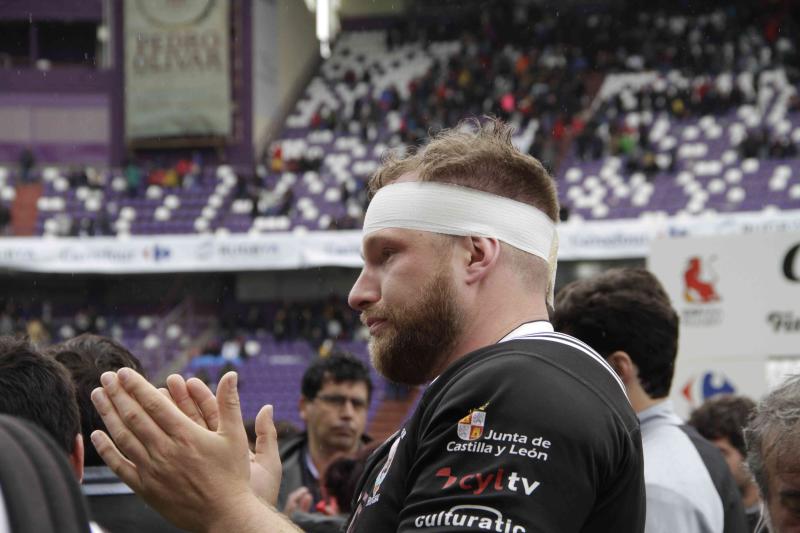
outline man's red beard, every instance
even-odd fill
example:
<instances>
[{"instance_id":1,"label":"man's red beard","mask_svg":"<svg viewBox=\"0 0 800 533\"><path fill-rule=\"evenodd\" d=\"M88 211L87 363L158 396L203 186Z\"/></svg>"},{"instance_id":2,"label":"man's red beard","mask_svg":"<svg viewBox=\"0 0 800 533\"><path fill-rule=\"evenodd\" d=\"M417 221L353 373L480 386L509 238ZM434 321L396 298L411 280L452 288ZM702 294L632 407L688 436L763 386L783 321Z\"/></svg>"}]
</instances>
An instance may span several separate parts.
<instances>
[{"instance_id":1,"label":"man's red beard","mask_svg":"<svg viewBox=\"0 0 800 533\"><path fill-rule=\"evenodd\" d=\"M452 283L443 268L419 292L421 297L414 302L399 308L380 307L367 311L369 316L387 320L378 334L370 339L369 348L371 360L377 371L391 381L416 386L431 380L443 370L442 366L463 330L463 316L457 304Z\"/></svg>"}]
</instances>

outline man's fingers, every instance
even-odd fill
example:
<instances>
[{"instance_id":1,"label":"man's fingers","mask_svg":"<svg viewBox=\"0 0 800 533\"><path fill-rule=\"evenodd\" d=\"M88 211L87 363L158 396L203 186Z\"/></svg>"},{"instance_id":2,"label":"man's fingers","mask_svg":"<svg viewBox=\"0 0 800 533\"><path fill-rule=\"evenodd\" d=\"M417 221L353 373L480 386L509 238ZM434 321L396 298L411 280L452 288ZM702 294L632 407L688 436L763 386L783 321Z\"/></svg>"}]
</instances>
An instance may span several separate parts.
<instances>
[{"instance_id":1,"label":"man's fingers","mask_svg":"<svg viewBox=\"0 0 800 533\"><path fill-rule=\"evenodd\" d=\"M273 422L273 409L271 405L263 406L256 418L255 427L257 438L256 437L255 453L251 459L256 468L251 468L251 486L260 497L271 505L275 505L279 493L282 470L277 441L277 434ZM300 489L292 494L295 494L296 502L300 501L299 497ZM254 471L257 475L257 479L253 479ZM306 493L310 492L305 488Z\"/></svg>"},{"instance_id":2,"label":"man's fingers","mask_svg":"<svg viewBox=\"0 0 800 533\"><path fill-rule=\"evenodd\" d=\"M207 385L197 378L190 378L186 383L188 392L194 402L200 410L208 428L213 431L217 431L219 424L219 411L216 398Z\"/></svg>"},{"instance_id":3,"label":"man's fingers","mask_svg":"<svg viewBox=\"0 0 800 533\"><path fill-rule=\"evenodd\" d=\"M141 490L141 480L138 474L138 470L133 463L123 456L106 433L97 429L91 435L91 441L100 456L108 467L126 484L132 489L137 492Z\"/></svg>"},{"instance_id":4,"label":"man's fingers","mask_svg":"<svg viewBox=\"0 0 800 533\"><path fill-rule=\"evenodd\" d=\"M190 395L187 385L181 375L173 374L167 378L166 382L171 398L181 411L202 428L209 428L200 410Z\"/></svg>"},{"instance_id":5,"label":"man's fingers","mask_svg":"<svg viewBox=\"0 0 800 533\"><path fill-rule=\"evenodd\" d=\"M298 503L298 507L304 512L309 512L311 509L313 501L313 498L309 491L309 493L302 495Z\"/></svg>"},{"instance_id":6,"label":"man's fingers","mask_svg":"<svg viewBox=\"0 0 800 533\"><path fill-rule=\"evenodd\" d=\"M295 511L300 510L307 511L310 507L311 500L313 500L309 488L302 486L289 493L286 499L286 503L283 510L284 514L291 516ZM310 501L306 504L306 500Z\"/></svg>"},{"instance_id":7,"label":"man's fingers","mask_svg":"<svg viewBox=\"0 0 800 533\"><path fill-rule=\"evenodd\" d=\"M142 463L149 460L149 454L137 437L133 434L122 419L109 398L105 390L100 387L91 392L91 398L94 405L104 422L109 433L113 438L119 448L126 456L130 458L136 463ZM114 447L115 452L118 449Z\"/></svg>"},{"instance_id":8,"label":"man's fingers","mask_svg":"<svg viewBox=\"0 0 800 533\"><path fill-rule=\"evenodd\" d=\"M225 374L220 380L217 389L217 404L219 412L219 433L233 436L237 434L246 437L242 417L238 392L237 388L238 376L236 372L231 371Z\"/></svg>"},{"instance_id":9,"label":"man's fingers","mask_svg":"<svg viewBox=\"0 0 800 533\"><path fill-rule=\"evenodd\" d=\"M280 469L280 461L278 449L277 434L273 419L273 405L266 405L261 408L256 418L255 425L256 437L255 452L258 460L276 461Z\"/></svg>"},{"instance_id":10,"label":"man's fingers","mask_svg":"<svg viewBox=\"0 0 800 533\"><path fill-rule=\"evenodd\" d=\"M135 434L143 441L149 443L164 439L164 433L174 437L182 434L186 428L187 418L172 402L168 400L152 385L142 376L130 368L121 368L116 375L107 372L101 376L101 380L109 375L108 382L118 381L121 386L115 388L122 392L116 396L109 392L109 396L123 419ZM108 393L110 388L103 382L104 387Z\"/></svg>"}]
</instances>

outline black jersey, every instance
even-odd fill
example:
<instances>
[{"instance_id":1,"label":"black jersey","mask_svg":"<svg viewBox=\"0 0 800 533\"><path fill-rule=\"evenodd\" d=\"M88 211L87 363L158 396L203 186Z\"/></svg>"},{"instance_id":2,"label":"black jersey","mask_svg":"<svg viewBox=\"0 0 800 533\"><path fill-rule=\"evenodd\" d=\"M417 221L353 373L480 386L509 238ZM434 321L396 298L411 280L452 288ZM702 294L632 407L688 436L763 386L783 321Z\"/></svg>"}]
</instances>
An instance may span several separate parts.
<instances>
[{"instance_id":1,"label":"black jersey","mask_svg":"<svg viewBox=\"0 0 800 533\"><path fill-rule=\"evenodd\" d=\"M615 374L600 357L583 343L564 334L541 333L479 349L453 363L426 391L410 420L371 456L357 490L348 531L361 533L422 531L439 532L490 531L500 533L567 532L638 533L643 531L645 514L642 449L638 421Z\"/></svg>"}]
</instances>

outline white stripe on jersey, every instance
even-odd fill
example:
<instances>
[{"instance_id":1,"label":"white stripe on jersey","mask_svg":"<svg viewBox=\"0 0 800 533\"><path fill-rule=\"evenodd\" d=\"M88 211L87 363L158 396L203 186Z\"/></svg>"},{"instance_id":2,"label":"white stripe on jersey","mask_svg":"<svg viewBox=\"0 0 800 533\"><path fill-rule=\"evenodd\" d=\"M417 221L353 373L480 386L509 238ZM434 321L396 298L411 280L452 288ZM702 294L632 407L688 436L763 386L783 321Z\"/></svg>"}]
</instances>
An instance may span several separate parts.
<instances>
[{"instance_id":1,"label":"white stripe on jersey","mask_svg":"<svg viewBox=\"0 0 800 533\"><path fill-rule=\"evenodd\" d=\"M528 339L541 339L556 342L576 348L588 355L605 367L608 372L612 375L619 385L623 392L627 394L624 385L619 376L603 357L595 351L580 341L572 337L565 334L557 333L543 334L532 334L519 338Z\"/></svg>"},{"instance_id":2,"label":"white stripe on jersey","mask_svg":"<svg viewBox=\"0 0 800 533\"><path fill-rule=\"evenodd\" d=\"M500 342L522 339L532 339L545 340L558 343L572 347L581 351L602 365L614 378L627 398L627 393L624 385L618 375L606 360L592 348L578 339L562 333L554 332L550 323L546 321L537 321L524 324L517 328L512 332L504 337Z\"/></svg>"}]
</instances>

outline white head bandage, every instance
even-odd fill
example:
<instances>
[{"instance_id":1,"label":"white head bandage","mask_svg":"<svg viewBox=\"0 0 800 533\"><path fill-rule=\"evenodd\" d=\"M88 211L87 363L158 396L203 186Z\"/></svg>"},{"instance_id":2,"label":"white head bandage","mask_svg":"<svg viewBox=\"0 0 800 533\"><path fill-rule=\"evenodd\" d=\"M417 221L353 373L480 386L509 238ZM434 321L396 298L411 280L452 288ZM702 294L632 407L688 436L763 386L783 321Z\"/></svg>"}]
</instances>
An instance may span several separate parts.
<instances>
[{"instance_id":1,"label":"white head bandage","mask_svg":"<svg viewBox=\"0 0 800 533\"><path fill-rule=\"evenodd\" d=\"M554 223L540 210L530 205L493 194L465 187L445 183L412 181L387 185L379 190L373 198L365 216L363 231L364 236L381 229L392 228L403 228L459 236L475 236L496 238L514 247L543 259L548 262L550 278L547 295L547 303L552 307L557 260L558 238Z\"/></svg>"}]
</instances>

